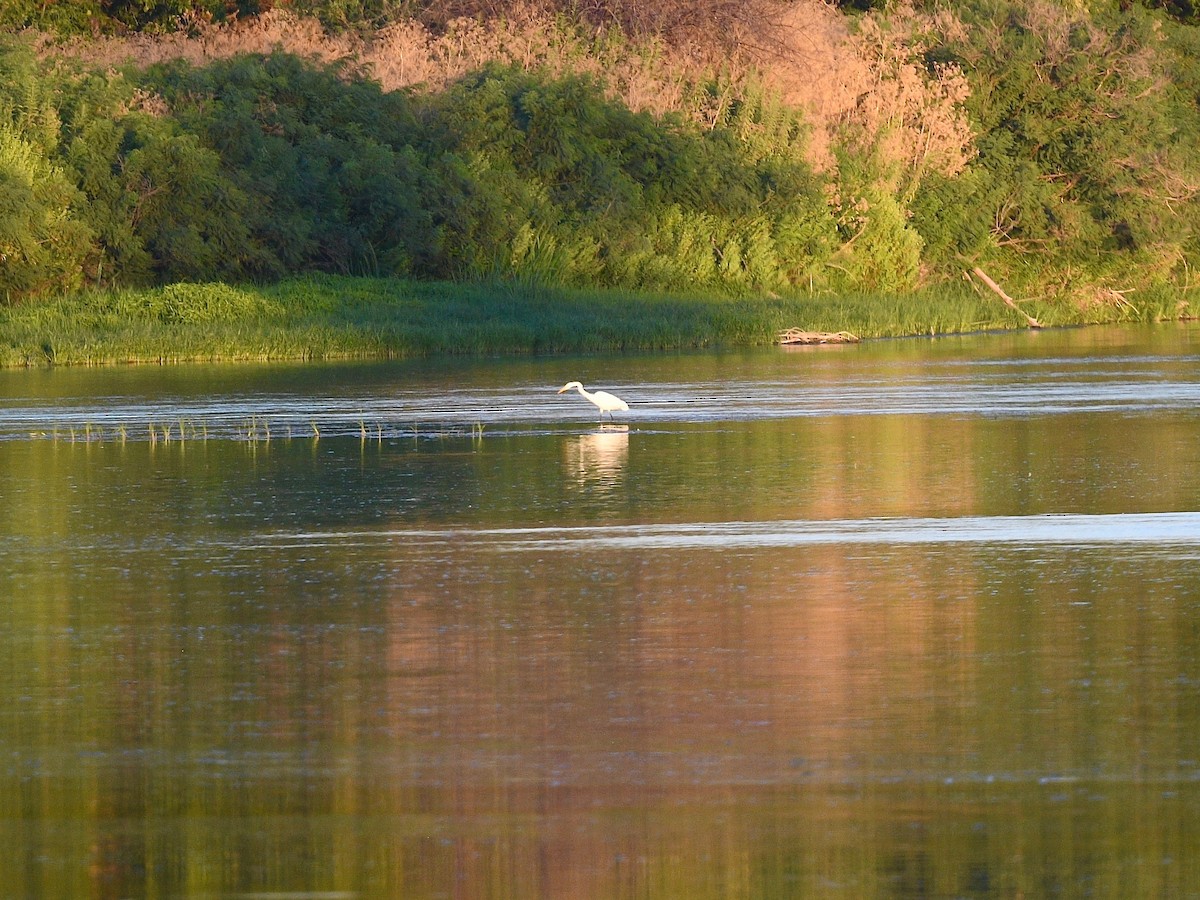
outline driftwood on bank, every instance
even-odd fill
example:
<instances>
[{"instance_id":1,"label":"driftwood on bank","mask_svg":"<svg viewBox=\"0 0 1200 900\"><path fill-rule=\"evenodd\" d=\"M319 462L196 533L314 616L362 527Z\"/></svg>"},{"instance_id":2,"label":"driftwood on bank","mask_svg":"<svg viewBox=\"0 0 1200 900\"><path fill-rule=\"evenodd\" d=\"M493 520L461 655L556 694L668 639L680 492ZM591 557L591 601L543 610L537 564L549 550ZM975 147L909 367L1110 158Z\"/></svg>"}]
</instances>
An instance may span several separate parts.
<instances>
[{"instance_id":1,"label":"driftwood on bank","mask_svg":"<svg viewBox=\"0 0 1200 900\"><path fill-rule=\"evenodd\" d=\"M776 340L777 344L790 345L804 345L855 343L860 340L856 335L845 331L833 333L808 331L798 328L790 328L778 333Z\"/></svg>"},{"instance_id":2,"label":"driftwood on bank","mask_svg":"<svg viewBox=\"0 0 1200 900\"><path fill-rule=\"evenodd\" d=\"M1000 297L1005 304L1025 318L1030 328L1042 328L1041 324L1037 320L1020 309L1012 298L990 277L978 266L974 266L971 271L981 282Z\"/></svg>"}]
</instances>

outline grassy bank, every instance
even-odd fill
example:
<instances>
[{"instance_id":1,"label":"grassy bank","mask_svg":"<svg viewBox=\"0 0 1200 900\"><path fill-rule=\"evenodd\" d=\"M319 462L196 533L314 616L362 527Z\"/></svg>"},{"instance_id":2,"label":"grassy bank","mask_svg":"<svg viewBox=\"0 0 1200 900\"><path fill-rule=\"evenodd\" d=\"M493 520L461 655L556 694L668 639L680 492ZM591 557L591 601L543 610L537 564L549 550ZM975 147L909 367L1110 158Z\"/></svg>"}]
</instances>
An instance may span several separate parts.
<instances>
[{"instance_id":1,"label":"grassy bank","mask_svg":"<svg viewBox=\"0 0 1200 900\"><path fill-rule=\"evenodd\" d=\"M459 354L477 355L657 350L770 345L781 328L798 327L816 331L849 331L866 338L1024 327L1024 319L994 298L966 287L932 290L908 296L871 295L732 298L557 289L518 283L472 284L319 276L257 288L182 284L137 291L90 291L37 304L0 307L0 366L81 365L231 360L283 360L396 357ZM1047 326L1172 318L1178 298L1164 295L1132 304L1084 309L1064 303L1024 303L1023 309Z\"/></svg>"}]
</instances>

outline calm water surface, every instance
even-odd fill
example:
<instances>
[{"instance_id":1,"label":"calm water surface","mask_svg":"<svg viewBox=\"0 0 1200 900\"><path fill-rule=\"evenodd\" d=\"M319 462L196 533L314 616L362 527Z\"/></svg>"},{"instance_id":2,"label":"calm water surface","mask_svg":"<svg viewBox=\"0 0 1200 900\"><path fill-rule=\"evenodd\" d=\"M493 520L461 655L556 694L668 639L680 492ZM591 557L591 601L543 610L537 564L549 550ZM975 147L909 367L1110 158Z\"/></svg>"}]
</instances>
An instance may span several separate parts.
<instances>
[{"instance_id":1,"label":"calm water surface","mask_svg":"<svg viewBox=\"0 0 1200 900\"><path fill-rule=\"evenodd\" d=\"M0 897L1200 897L1200 327L1047 332L735 354L284 367L0 371ZM633 405L627 419L603 426L582 398L553 392L573 378L618 392Z\"/></svg>"}]
</instances>

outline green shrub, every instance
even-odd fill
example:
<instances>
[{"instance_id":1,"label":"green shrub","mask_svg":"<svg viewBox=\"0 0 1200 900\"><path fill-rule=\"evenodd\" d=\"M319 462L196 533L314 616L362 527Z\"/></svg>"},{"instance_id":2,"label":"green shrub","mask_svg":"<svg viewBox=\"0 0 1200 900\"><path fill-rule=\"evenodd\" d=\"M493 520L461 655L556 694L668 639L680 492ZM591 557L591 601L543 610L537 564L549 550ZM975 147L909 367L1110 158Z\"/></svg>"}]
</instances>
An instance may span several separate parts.
<instances>
[{"instance_id":1,"label":"green shrub","mask_svg":"<svg viewBox=\"0 0 1200 900\"><path fill-rule=\"evenodd\" d=\"M123 176L128 189L136 195L138 228L154 261L155 271L161 281L239 277L251 248L245 220L247 197L224 176L219 158L190 135L159 134L151 133L143 144L126 155Z\"/></svg>"},{"instance_id":2,"label":"green shrub","mask_svg":"<svg viewBox=\"0 0 1200 900\"><path fill-rule=\"evenodd\" d=\"M1200 183L1200 163L1195 148L1197 114L1194 91L1186 102L1180 101L1178 64L1153 17L1135 7L1121 13L1025 0L978 0L960 12L968 24L934 52L938 60L958 62L970 76L972 92L967 105L977 127L977 157L964 175L954 180L932 178L921 187L913 201L914 225L927 242L927 259L946 266L952 260L993 260L1024 281L1024 290L1040 293L1128 278L1139 269L1148 278L1161 278L1183 259L1196 222L1195 191L1179 187ZM1171 24L1171 34L1189 31Z\"/></svg>"},{"instance_id":3,"label":"green shrub","mask_svg":"<svg viewBox=\"0 0 1200 900\"><path fill-rule=\"evenodd\" d=\"M841 290L893 291L901 295L916 289L920 283L923 242L920 233L911 226L908 214L899 197L899 178L894 165L881 162L877 154L864 159L843 153L839 161L840 214L839 225L843 240L832 258L832 270L839 274L832 281Z\"/></svg>"},{"instance_id":4,"label":"green shrub","mask_svg":"<svg viewBox=\"0 0 1200 900\"><path fill-rule=\"evenodd\" d=\"M89 33L92 23L104 20L105 16L99 0L70 0L66 2L48 3L43 0L5 0L0 6L0 32L13 32L29 27L35 27L51 32L69 35Z\"/></svg>"},{"instance_id":5,"label":"green shrub","mask_svg":"<svg viewBox=\"0 0 1200 900\"><path fill-rule=\"evenodd\" d=\"M137 228L138 197L122 175L123 149L130 136L126 127L111 120L96 118L85 123L67 145L66 162L74 172L78 186L88 201L79 214L94 232L99 248L99 260L91 277L97 283L138 285L152 283L155 263L144 238Z\"/></svg>"},{"instance_id":6,"label":"green shrub","mask_svg":"<svg viewBox=\"0 0 1200 900\"><path fill-rule=\"evenodd\" d=\"M9 125L0 125L0 295L8 302L53 291L69 291L82 285L84 265L91 251L91 233L72 213L81 199L65 174L42 155L34 145L18 136Z\"/></svg>"},{"instance_id":7,"label":"green shrub","mask_svg":"<svg viewBox=\"0 0 1200 900\"><path fill-rule=\"evenodd\" d=\"M273 0L58 0L54 3L43 0L6 0L0 6L0 29L15 31L28 27L62 35L90 35L98 31L103 33L132 32L162 33L187 28L200 21L254 16L271 8ZM343 0L330 0L332 4Z\"/></svg>"},{"instance_id":8,"label":"green shrub","mask_svg":"<svg viewBox=\"0 0 1200 900\"><path fill-rule=\"evenodd\" d=\"M406 95L384 93L374 84L361 79L344 79L336 68L312 66L291 55L275 54L268 57L243 56L198 69L179 64L154 70L150 77L154 89L162 92L183 127L197 135L220 156L223 169L251 201L244 222L258 244L246 264L251 274L274 278L286 272L313 269L347 273L396 274L437 270L441 236L429 209L441 188L413 147L417 124Z\"/></svg>"},{"instance_id":9,"label":"green shrub","mask_svg":"<svg viewBox=\"0 0 1200 900\"><path fill-rule=\"evenodd\" d=\"M431 103L426 118L433 126L426 140L463 161L457 171L462 189L451 193L463 216L445 217L448 257L464 264L467 274L498 271L544 279L550 271L560 284L599 283L651 288L719 287L738 289L789 285L812 273L814 257L827 252L824 235L833 234L820 183L801 159L803 128L798 116L762 99L728 109L723 120L705 133L675 120L657 120L607 99L600 84L578 76L554 80L510 68L490 67L468 77Z\"/></svg>"},{"instance_id":10,"label":"green shrub","mask_svg":"<svg viewBox=\"0 0 1200 900\"><path fill-rule=\"evenodd\" d=\"M220 283L192 284L177 283L165 286L153 294L150 308L162 322L197 323L248 320L254 319L272 310L260 294L242 290Z\"/></svg>"}]
</instances>

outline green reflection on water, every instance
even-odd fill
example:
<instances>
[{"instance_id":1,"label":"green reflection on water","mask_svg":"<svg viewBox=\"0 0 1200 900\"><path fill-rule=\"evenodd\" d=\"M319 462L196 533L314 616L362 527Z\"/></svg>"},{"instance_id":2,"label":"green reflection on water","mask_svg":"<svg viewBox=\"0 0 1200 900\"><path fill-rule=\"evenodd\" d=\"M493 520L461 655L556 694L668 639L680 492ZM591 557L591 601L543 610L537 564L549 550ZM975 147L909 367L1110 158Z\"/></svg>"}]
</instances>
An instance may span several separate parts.
<instances>
[{"instance_id":1,"label":"green reflection on water","mask_svg":"<svg viewBox=\"0 0 1200 900\"><path fill-rule=\"evenodd\" d=\"M865 415L696 423L432 439L58 443L46 440L0 441L0 533L0 841L0 883L10 896L226 896L258 892L404 897L1189 896L1198 891L1200 822L1200 586L1195 547L988 544L605 549L532 545L518 551L453 536L498 527L1183 511L1197 510L1196 414L1119 412L1027 417Z\"/></svg>"}]
</instances>

